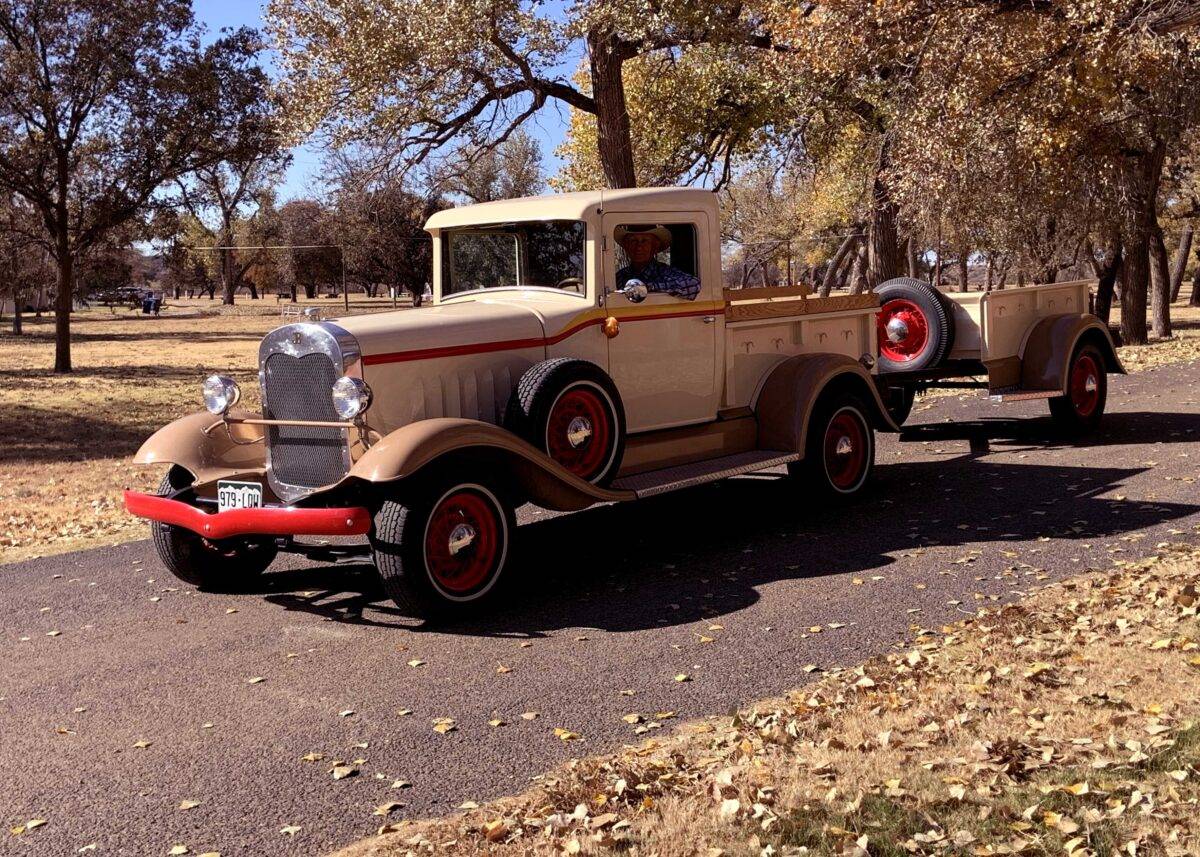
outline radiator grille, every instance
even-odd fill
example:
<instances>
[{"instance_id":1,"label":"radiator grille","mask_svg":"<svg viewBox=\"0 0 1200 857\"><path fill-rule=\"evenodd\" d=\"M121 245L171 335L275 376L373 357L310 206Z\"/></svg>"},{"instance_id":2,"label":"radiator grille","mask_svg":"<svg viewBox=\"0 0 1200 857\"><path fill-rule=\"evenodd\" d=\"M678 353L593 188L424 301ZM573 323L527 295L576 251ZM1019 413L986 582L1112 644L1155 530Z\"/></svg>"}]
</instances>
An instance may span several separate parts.
<instances>
[{"instance_id":1,"label":"radiator grille","mask_svg":"<svg viewBox=\"0 0 1200 857\"><path fill-rule=\"evenodd\" d=\"M314 353L298 357L276 352L265 361L263 391L265 417L269 419L320 421L336 421L340 419L333 408L330 390L339 374L330 358L324 354ZM334 428L282 426L269 426L267 434L272 472L275 480L288 485L310 488L318 488L337 481L346 474L346 442L343 430Z\"/></svg>"}]
</instances>

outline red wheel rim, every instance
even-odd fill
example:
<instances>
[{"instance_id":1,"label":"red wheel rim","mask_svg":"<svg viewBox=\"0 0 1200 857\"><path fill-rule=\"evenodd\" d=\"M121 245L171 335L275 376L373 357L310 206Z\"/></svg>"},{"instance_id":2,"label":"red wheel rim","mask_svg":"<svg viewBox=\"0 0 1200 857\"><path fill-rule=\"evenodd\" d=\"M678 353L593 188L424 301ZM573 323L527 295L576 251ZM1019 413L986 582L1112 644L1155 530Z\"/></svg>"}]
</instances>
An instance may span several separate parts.
<instances>
[{"instance_id":1,"label":"red wheel rim","mask_svg":"<svg viewBox=\"0 0 1200 857\"><path fill-rule=\"evenodd\" d=\"M1095 411L1099 403L1101 372L1095 360L1088 354L1081 354L1076 359L1071 371L1069 393L1072 404L1079 417L1088 417Z\"/></svg>"},{"instance_id":2,"label":"red wheel rim","mask_svg":"<svg viewBox=\"0 0 1200 857\"><path fill-rule=\"evenodd\" d=\"M908 362L920 355L927 345L929 338L929 324L925 312L915 303L905 299L897 298L885 302L877 315L878 340L881 356L895 362Z\"/></svg>"},{"instance_id":3,"label":"red wheel rim","mask_svg":"<svg viewBox=\"0 0 1200 857\"><path fill-rule=\"evenodd\" d=\"M610 461L613 429L609 408L601 393L591 387L577 386L564 391L553 404L547 421L546 448L550 457L572 473L590 482L600 475Z\"/></svg>"},{"instance_id":4,"label":"red wheel rim","mask_svg":"<svg viewBox=\"0 0 1200 857\"><path fill-rule=\"evenodd\" d=\"M836 413L827 426L824 441L824 456L826 472L832 485L840 491L852 490L862 481L868 456L868 437L860 416L852 410L845 409Z\"/></svg>"},{"instance_id":5,"label":"red wheel rim","mask_svg":"<svg viewBox=\"0 0 1200 857\"><path fill-rule=\"evenodd\" d=\"M439 501L431 513L425 536L425 556L428 570L435 584L446 592L456 596L470 595L487 586L498 568L503 549L503 522L493 500L475 489L459 488L450 492Z\"/></svg>"}]
</instances>

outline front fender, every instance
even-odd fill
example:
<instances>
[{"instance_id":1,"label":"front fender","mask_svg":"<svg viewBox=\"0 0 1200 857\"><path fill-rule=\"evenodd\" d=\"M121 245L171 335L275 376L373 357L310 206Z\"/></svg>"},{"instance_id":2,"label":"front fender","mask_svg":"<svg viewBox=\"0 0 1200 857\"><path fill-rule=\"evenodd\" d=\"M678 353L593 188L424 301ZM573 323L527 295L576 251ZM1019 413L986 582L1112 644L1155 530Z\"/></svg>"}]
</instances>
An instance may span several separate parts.
<instances>
[{"instance_id":1,"label":"front fender","mask_svg":"<svg viewBox=\"0 0 1200 857\"><path fill-rule=\"evenodd\" d=\"M823 393L838 387L862 396L875 413L871 414L876 429L896 432L900 430L888 413L872 377L860 363L849 356L830 353L796 355L783 361L772 370L764 383L754 408L758 423L758 448L804 453L809 421L816 403Z\"/></svg>"},{"instance_id":2,"label":"front fender","mask_svg":"<svg viewBox=\"0 0 1200 857\"><path fill-rule=\"evenodd\" d=\"M609 490L592 485L572 474L534 447L503 428L477 420L454 418L434 418L415 422L395 430L376 443L355 462L348 476L372 483L389 483L413 477L425 468L440 462L468 471L486 472L509 478L525 497L544 508L562 511L574 511L597 503L634 499L634 492Z\"/></svg>"},{"instance_id":3,"label":"front fender","mask_svg":"<svg viewBox=\"0 0 1200 857\"><path fill-rule=\"evenodd\" d=\"M161 428L145 441L134 456L134 464L173 464L189 470L197 485L232 476L265 475L265 452L262 427L235 423L223 428L220 418L206 411L183 417ZM249 418L256 416L248 411L233 411L230 416Z\"/></svg>"},{"instance_id":4,"label":"front fender","mask_svg":"<svg viewBox=\"0 0 1200 857\"><path fill-rule=\"evenodd\" d=\"M1098 317L1088 314L1063 314L1044 317L1032 326L1022 345L1021 352L1022 389L1057 390L1065 393L1071 358L1079 344L1085 340L1096 345L1104 356L1107 372L1125 374L1106 326Z\"/></svg>"}]
</instances>

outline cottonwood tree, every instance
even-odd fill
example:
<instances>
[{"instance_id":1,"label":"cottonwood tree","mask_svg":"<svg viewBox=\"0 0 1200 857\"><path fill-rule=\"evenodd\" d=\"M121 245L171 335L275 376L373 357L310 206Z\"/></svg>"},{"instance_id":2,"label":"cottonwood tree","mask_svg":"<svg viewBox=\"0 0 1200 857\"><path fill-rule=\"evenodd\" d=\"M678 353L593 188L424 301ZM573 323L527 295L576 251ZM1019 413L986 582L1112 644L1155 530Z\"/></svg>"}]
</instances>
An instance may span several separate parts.
<instances>
[{"instance_id":1,"label":"cottonwood tree","mask_svg":"<svg viewBox=\"0 0 1200 857\"><path fill-rule=\"evenodd\" d=\"M223 160L236 148L244 104L239 96L258 78L254 60L258 39L246 29L228 33L204 46L188 0L1 0L0 5L0 186L18 194L36 208L57 267L55 372L71 371L70 326L76 261L110 231L130 221L150 206L157 192L178 177Z\"/></svg>"},{"instance_id":2,"label":"cottonwood tree","mask_svg":"<svg viewBox=\"0 0 1200 857\"><path fill-rule=\"evenodd\" d=\"M601 0L572 3L557 11L533 0L449 0L437 4L416 0L271 0L266 13L284 72L282 88L294 130L324 129L337 142L387 137L415 163L446 147L485 148L507 138L546 105L553 102L595 117L599 159L606 182L613 187L633 187L637 181L623 70L635 58L704 45L770 47L763 16L746 2L675 0ZM579 83L562 69L581 50L586 55L585 82Z\"/></svg>"}]
</instances>

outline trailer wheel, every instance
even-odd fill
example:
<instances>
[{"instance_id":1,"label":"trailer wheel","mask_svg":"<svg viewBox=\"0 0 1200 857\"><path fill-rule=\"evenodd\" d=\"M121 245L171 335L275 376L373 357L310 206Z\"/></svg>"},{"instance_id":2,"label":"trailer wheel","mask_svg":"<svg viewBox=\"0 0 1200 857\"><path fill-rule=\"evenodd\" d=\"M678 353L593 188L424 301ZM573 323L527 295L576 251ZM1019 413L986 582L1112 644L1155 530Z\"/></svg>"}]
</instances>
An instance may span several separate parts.
<instances>
[{"instance_id":1,"label":"trailer wheel","mask_svg":"<svg viewBox=\"0 0 1200 857\"><path fill-rule=\"evenodd\" d=\"M873 431L867 415L870 411L860 398L852 394L840 394L819 400L808 424L804 458L789 465L789 473L803 481L805 488L814 491L818 499L825 502L844 502L860 493L868 483L874 467L875 451Z\"/></svg>"},{"instance_id":2,"label":"trailer wheel","mask_svg":"<svg viewBox=\"0 0 1200 857\"><path fill-rule=\"evenodd\" d=\"M1068 370L1067 395L1049 399L1050 412L1056 425L1070 435L1080 436L1094 431L1100 424L1106 404L1107 382L1104 357L1096 346L1091 344L1082 344L1075 351Z\"/></svg>"},{"instance_id":3,"label":"trailer wheel","mask_svg":"<svg viewBox=\"0 0 1200 857\"><path fill-rule=\"evenodd\" d=\"M951 350L953 336L953 325L946 298L936 289L922 281L910 278L896 278L879 285L875 291L880 303L877 319L879 354L878 364L880 372L913 371L930 368L939 364Z\"/></svg>"},{"instance_id":4,"label":"trailer wheel","mask_svg":"<svg viewBox=\"0 0 1200 857\"><path fill-rule=\"evenodd\" d=\"M504 492L482 480L446 478L432 481L403 502L386 500L377 512L370 546L385 592L402 611L419 618L444 619L467 615L496 593L506 567L516 526L512 505L503 500Z\"/></svg>"},{"instance_id":5,"label":"trailer wheel","mask_svg":"<svg viewBox=\"0 0 1200 857\"><path fill-rule=\"evenodd\" d=\"M557 358L534 365L521 378L509 401L504 421L507 428L539 449L576 476L593 484L606 484L615 476L623 455L625 439L625 417L615 385L605 372L590 362L572 358Z\"/></svg>"},{"instance_id":6,"label":"trailer wheel","mask_svg":"<svg viewBox=\"0 0 1200 857\"><path fill-rule=\"evenodd\" d=\"M258 539L242 537L213 541L184 528L151 520L150 525L152 542L163 565L177 578L202 590L221 592L236 592L252 586L273 561L278 553L273 540L266 538ZM174 469L163 478L157 491L160 496L171 496L179 486L178 472Z\"/></svg>"}]
</instances>

